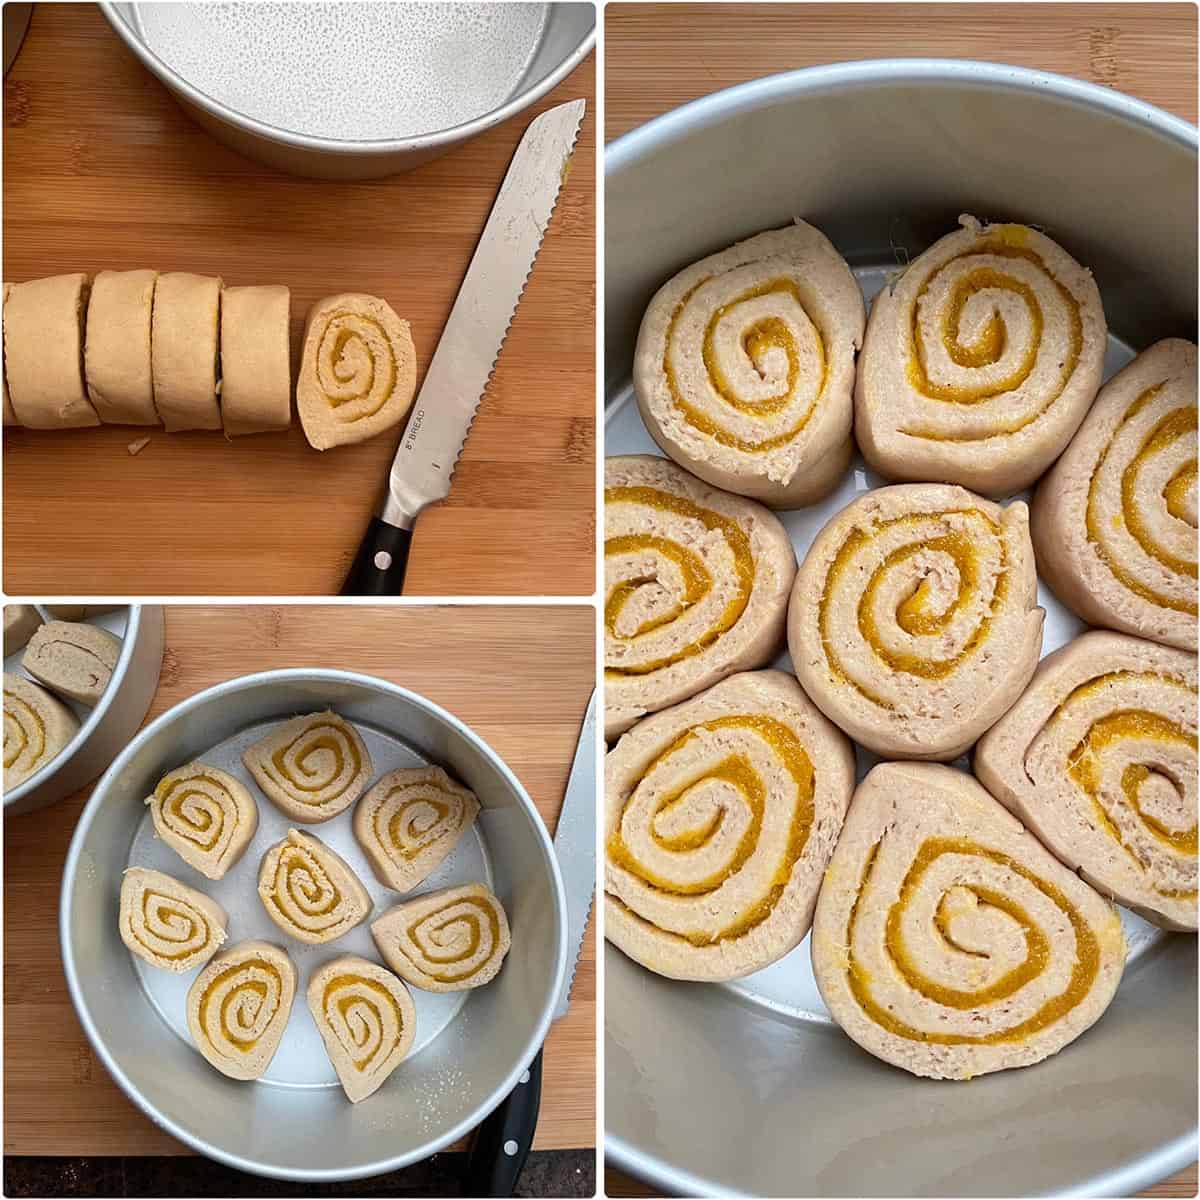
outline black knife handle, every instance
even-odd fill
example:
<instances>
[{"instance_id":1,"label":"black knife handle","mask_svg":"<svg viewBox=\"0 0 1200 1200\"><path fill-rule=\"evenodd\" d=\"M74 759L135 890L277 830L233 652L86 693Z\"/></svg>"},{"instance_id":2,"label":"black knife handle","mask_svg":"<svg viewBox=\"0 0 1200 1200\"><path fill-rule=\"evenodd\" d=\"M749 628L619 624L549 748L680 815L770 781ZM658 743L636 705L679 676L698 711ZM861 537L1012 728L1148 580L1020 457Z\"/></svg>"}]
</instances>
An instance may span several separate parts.
<instances>
[{"instance_id":1,"label":"black knife handle","mask_svg":"<svg viewBox=\"0 0 1200 1200\"><path fill-rule=\"evenodd\" d=\"M377 517L373 517L341 590L341 595L374 596L394 596L402 593L412 535L410 530L398 528Z\"/></svg>"},{"instance_id":2,"label":"black knife handle","mask_svg":"<svg viewBox=\"0 0 1200 1200\"><path fill-rule=\"evenodd\" d=\"M542 1050L539 1049L522 1080L479 1127L468 1159L464 1195L484 1197L511 1197L531 1147L539 1114L542 1072Z\"/></svg>"}]
</instances>

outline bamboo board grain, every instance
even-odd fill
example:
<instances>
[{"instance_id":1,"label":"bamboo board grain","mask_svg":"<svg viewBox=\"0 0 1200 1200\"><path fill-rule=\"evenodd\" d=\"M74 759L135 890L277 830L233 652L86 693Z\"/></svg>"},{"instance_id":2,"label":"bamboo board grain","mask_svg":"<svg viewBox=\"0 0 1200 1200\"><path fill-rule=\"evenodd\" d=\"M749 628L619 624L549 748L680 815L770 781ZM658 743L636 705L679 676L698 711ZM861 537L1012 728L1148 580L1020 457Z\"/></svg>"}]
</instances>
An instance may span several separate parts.
<instances>
[{"instance_id":1,"label":"bamboo board grain","mask_svg":"<svg viewBox=\"0 0 1200 1200\"><path fill-rule=\"evenodd\" d=\"M240 674L290 666L336 667L374 674L415 690L458 715L494 748L521 779L553 832L594 676L594 613L590 607L287 606L275 607L169 607L166 614L166 655L148 721L196 691ZM59 954L57 909L63 864L75 824L90 788L51 808L7 820L4 832L4 1149L7 1154L88 1156L192 1153L141 1115L112 1081L80 1028L67 992ZM542 1107L534 1148L580 1148L595 1142L595 934L589 930L577 972L569 1014L554 1024L545 1049Z\"/></svg>"},{"instance_id":2,"label":"bamboo board grain","mask_svg":"<svg viewBox=\"0 0 1200 1200\"><path fill-rule=\"evenodd\" d=\"M891 57L948 57L995 61L1065 74L1122 91L1195 123L1197 118L1197 7L1187 3L826 4L614 3L605 8L605 139L611 140L655 116L701 96L772 73L834 62Z\"/></svg>"},{"instance_id":3,"label":"bamboo board grain","mask_svg":"<svg viewBox=\"0 0 1200 1200\"><path fill-rule=\"evenodd\" d=\"M12 281L77 270L151 268L221 275L229 284L284 283L292 289L293 362L308 305L321 296L349 290L381 294L410 322L421 368L428 363L512 153L535 113L581 95L589 104L575 156L542 249L461 459L449 500L422 515L410 562L406 591L416 594L590 594L594 591L595 473L594 270L594 69L591 57L537 105L437 161L391 179L349 184L291 178L242 158L201 131L126 50L92 4L40 4L4 88L4 279ZM4 585L8 595L336 595L382 487L399 432L321 454L309 449L296 423L289 432L225 440L219 433L157 434L136 458L126 446L149 430L111 428L48 434L4 431Z\"/></svg>"}]
</instances>

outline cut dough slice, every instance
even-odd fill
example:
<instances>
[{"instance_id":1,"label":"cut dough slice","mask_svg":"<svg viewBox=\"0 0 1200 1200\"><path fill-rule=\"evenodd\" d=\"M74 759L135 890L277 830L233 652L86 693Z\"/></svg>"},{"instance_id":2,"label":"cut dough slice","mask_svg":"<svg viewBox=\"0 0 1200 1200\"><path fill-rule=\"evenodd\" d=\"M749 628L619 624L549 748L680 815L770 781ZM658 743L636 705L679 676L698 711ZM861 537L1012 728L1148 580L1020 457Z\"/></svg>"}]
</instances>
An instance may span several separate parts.
<instances>
[{"instance_id":1,"label":"cut dough slice","mask_svg":"<svg viewBox=\"0 0 1200 1200\"><path fill-rule=\"evenodd\" d=\"M40 626L33 635L22 658L23 668L55 693L88 705L97 705L108 685L121 653L122 641L105 629L92 625L54 620Z\"/></svg>"},{"instance_id":2,"label":"cut dough slice","mask_svg":"<svg viewBox=\"0 0 1200 1200\"><path fill-rule=\"evenodd\" d=\"M4 621L4 656L8 657L25 646L42 623L41 617L33 605L4 605L3 611Z\"/></svg>"},{"instance_id":3,"label":"cut dough slice","mask_svg":"<svg viewBox=\"0 0 1200 1200\"><path fill-rule=\"evenodd\" d=\"M222 428L218 396L218 349L221 279L179 272L159 275L154 295L152 325L152 365L155 406L167 432Z\"/></svg>"},{"instance_id":4,"label":"cut dough slice","mask_svg":"<svg viewBox=\"0 0 1200 1200\"><path fill-rule=\"evenodd\" d=\"M9 791L50 762L67 747L79 729L79 722L72 711L40 687L21 676L5 673L3 682L4 700L4 743L3 782L5 791Z\"/></svg>"},{"instance_id":5,"label":"cut dough slice","mask_svg":"<svg viewBox=\"0 0 1200 1200\"><path fill-rule=\"evenodd\" d=\"M1150 347L1106 384L1070 446L1039 486L1032 507L1031 528L1039 570L1059 598L1089 623L1120 630L1195 652L1197 645L1197 352L1193 343L1171 338Z\"/></svg>"},{"instance_id":6,"label":"cut dough slice","mask_svg":"<svg viewBox=\"0 0 1200 1200\"><path fill-rule=\"evenodd\" d=\"M288 817L305 825L327 821L355 802L365 787L373 770L369 753L356 729L331 710L292 719L249 748L243 753L243 762L268 797Z\"/></svg>"},{"instance_id":7,"label":"cut dough slice","mask_svg":"<svg viewBox=\"0 0 1200 1200\"><path fill-rule=\"evenodd\" d=\"M244 941L217 955L192 983L187 995L187 1017L190 1033L199 1051L212 1066L233 1079L250 1080L263 1076L274 1057L287 1024L295 994L297 976L295 967L286 952L265 941Z\"/></svg>"},{"instance_id":8,"label":"cut dough slice","mask_svg":"<svg viewBox=\"0 0 1200 1200\"><path fill-rule=\"evenodd\" d=\"M797 678L813 701L852 738L883 757L948 760L960 755L1013 704L1034 672L1040 652L1044 612L1036 606L1036 578L1026 505L1016 502L1005 509L957 487L936 483L882 487L862 496L835 515L818 534L798 573L788 614L789 646Z\"/></svg>"},{"instance_id":9,"label":"cut dough slice","mask_svg":"<svg viewBox=\"0 0 1200 1200\"><path fill-rule=\"evenodd\" d=\"M676 703L735 672L768 664L782 645L789 590L796 573L795 555L787 532L773 513L756 503L710 487L668 461L650 455L607 458L605 468L605 732L610 741L644 715Z\"/></svg>"},{"instance_id":10,"label":"cut dough slice","mask_svg":"<svg viewBox=\"0 0 1200 1200\"><path fill-rule=\"evenodd\" d=\"M297 409L308 441L318 450L368 439L400 423L412 404L416 380L416 355L409 327L384 300L370 295L349 293L321 299L309 309L304 332L302 359L296 391Z\"/></svg>"},{"instance_id":11,"label":"cut dough slice","mask_svg":"<svg viewBox=\"0 0 1200 1200\"><path fill-rule=\"evenodd\" d=\"M1043 660L1025 694L975 748L974 768L981 781L1060 858L1101 892L1164 928L1197 930L1197 667L1194 655L1120 634L1091 631Z\"/></svg>"},{"instance_id":12,"label":"cut dough slice","mask_svg":"<svg viewBox=\"0 0 1200 1200\"><path fill-rule=\"evenodd\" d=\"M81 272L10 285L4 308L4 358L9 399L19 424L30 428L50 430L99 425L99 419L86 394L83 370L84 325L89 293L88 277Z\"/></svg>"},{"instance_id":13,"label":"cut dough slice","mask_svg":"<svg viewBox=\"0 0 1200 1200\"><path fill-rule=\"evenodd\" d=\"M284 285L224 287L221 297L221 410L226 434L232 436L286 429L291 422L290 315L290 291Z\"/></svg>"},{"instance_id":14,"label":"cut dough slice","mask_svg":"<svg viewBox=\"0 0 1200 1200\"><path fill-rule=\"evenodd\" d=\"M153 794L144 801L150 807L156 834L188 864L210 879L220 879L240 858L256 832L258 824L257 807L251 794L240 781L223 771L199 762L194 762L170 772L158 783Z\"/></svg>"},{"instance_id":15,"label":"cut dough slice","mask_svg":"<svg viewBox=\"0 0 1200 1200\"><path fill-rule=\"evenodd\" d=\"M773 670L736 674L682 704L644 719L625 735L605 759L606 937L630 957L659 974L687 980L725 980L742 977L769 965L797 946L809 930L818 889L854 788L854 757L850 741L816 709L789 674Z\"/></svg>"},{"instance_id":16,"label":"cut dough slice","mask_svg":"<svg viewBox=\"0 0 1200 1200\"><path fill-rule=\"evenodd\" d=\"M381 885L405 893L418 885L444 861L464 833L472 826L480 808L475 793L455 782L439 767L395 770L381 778L356 805L353 821L354 833Z\"/></svg>"},{"instance_id":17,"label":"cut dough slice","mask_svg":"<svg viewBox=\"0 0 1200 1200\"><path fill-rule=\"evenodd\" d=\"M187 972L206 963L225 941L228 919L223 908L204 894L159 871L142 868L132 868L124 872L120 895L119 930L123 941L130 951L155 967L179 973Z\"/></svg>"},{"instance_id":18,"label":"cut dough slice","mask_svg":"<svg viewBox=\"0 0 1200 1200\"><path fill-rule=\"evenodd\" d=\"M152 316L157 272L149 269L122 272L102 271L93 281L86 326L85 361L88 396L101 421L107 424L158 425L160 421L154 402L151 345Z\"/></svg>"},{"instance_id":19,"label":"cut dough slice","mask_svg":"<svg viewBox=\"0 0 1200 1200\"><path fill-rule=\"evenodd\" d=\"M482 884L472 884L431 892L394 906L371 924L371 933L381 954L389 966L411 985L430 992L446 992L470 989L488 983L498 973L511 944L508 920L499 899Z\"/></svg>"},{"instance_id":20,"label":"cut dough slice","mask_svg":"<svg viewBox=\"0 0 1200 1200\"><path fill-rule=\"evenodd\" d=\"M960 230L942 238L909 265L898 280L879 294L872 307L855 388L855 437L867 462L890 480L951 482L996 497L1031 485L1064 449L1082 420L1100 385L1107 333L1100 295L1090 273L1048 237L1022 224L985 225L964 214Z\"/></svg>"},{"instance_id":21,"label":"cut dough slice","mask_svg":"<svg viewBox=\"0 0 1200 1200\"><path fill-rule=\"evenodd\" d=\"M306 992L309 1009L348 1099L354 1104L373 1095L410 1052L416 1032L416 1008L407 987L398 978L378 964L354 955L344 955L325 964L313 973Z\"/></svg>"},{"instance_id":22,"label":"cut dough slice","mask_svg":"<svg viewBox=\"0 0 1200 1200\"><path fill-rule=\"evenodd\" d=\"M867 1052L919 1076L960 1080L1035 1063L1059 1051L1097 1021L1112 999L1122 974L1126 949L1118 914L1104 899L1058 861L971 777L947 767L913 763L883 763L872 770L857 790L818 899L813 928L812 961L818 988L836 1023Z\"/></svg>"},{"instance_id":23,"label":"cut dough slice","mask_svg":"<svg viewBox=\"0 0 1200 1200\"><path fill-rule=\"evenodd\" d=\"M258 894L269 916L286 933L308 944L323 944L342 936L367 918L373 907L370 897L351 867L331 849L314 836L292 829L283 840L270 847L262 859L258 883Z\"/></svg>"},{"instance_id":24,"label":"cut dough slice","mask_svg":"<svg viewBox=\"0 0 1200 1200\"><path fill-rule=\"evenodd\" d=\"M20 423L12 406L8 391L7 378L7 371L2 362L2 349L0 349L0 404L3 410L3 426L19 426ZM2 293L0 293L0 347L2 347L3 335L3 309L12 286L6 282L2 284Z\"/></svg>"},{"instance_id":25,"label":"cut dough slice","mask_svg":"<svg viewBox=\"0 0 1200 1200\"><path fill-rule=\"evenodd\" d=\"M862 294L845 260L819 230L799 220L789 227L762 233L691 265L660 288L642 319L632 373L638 405L648 430L667 455L708 483L779 508L791 508L817 501L833 489L847 468L851 454L852 396L855 354L862 345L865 317Z\"/></svg>"}]
</instances>

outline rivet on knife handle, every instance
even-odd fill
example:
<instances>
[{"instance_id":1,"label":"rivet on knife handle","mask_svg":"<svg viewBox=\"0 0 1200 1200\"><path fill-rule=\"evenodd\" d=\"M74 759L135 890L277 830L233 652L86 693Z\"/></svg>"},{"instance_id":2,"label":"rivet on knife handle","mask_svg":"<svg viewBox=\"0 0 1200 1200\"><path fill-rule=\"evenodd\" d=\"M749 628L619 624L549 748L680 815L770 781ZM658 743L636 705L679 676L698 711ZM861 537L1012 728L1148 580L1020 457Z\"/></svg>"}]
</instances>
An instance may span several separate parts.
<instances>
[{"instance_id":1,"label":"rivet on knife handle","mask_svg":"<svg viewBox=\"0 0 1200 1200\"><path fill-rule=\"evenodd\" d=\"M373 516L368 529L341 590L342 595L377 596L397 595L402 592L412 535L410 530L395 527Z\"/></svg>"}]
</instances>

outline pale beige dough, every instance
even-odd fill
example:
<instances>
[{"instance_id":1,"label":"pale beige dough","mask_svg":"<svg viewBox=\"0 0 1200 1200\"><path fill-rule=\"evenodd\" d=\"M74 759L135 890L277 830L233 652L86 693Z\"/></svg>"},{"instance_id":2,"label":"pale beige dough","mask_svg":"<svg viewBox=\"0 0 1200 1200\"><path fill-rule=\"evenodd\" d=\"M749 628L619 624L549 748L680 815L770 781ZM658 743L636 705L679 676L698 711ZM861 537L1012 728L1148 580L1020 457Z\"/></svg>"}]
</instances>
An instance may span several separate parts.
<instances>
[{"instance_id":1,"label":"pale beige dough","mask_svg":"<svg viewBox=\"0 0 1200 1200\"><path fill-rule=\"evenodd\" d=\"M766 665L782 647L789 591L797 569L790 539L779 519L764 506L706 485L672 463L658 457L635 455L605 460L605 734L610 741L644 715L676 703L735 672Z\"/></svg>"},{"instance_id":2,"label":"pale beige dough","mask_svg":"<svg viewBox=\"0 0 1200 1200\"><path fill-rule=\"evenodd\" d=\"M228 919L225 910L209 897L162 872L144 868L130 868L124 872L120 893L119 930L122 940L130 951L154 967L178 973L187 972L206 963L225 941Z\"/></svg>"},{"instance_id":3,"label":"pale beige dough","mask_svg":"<svg viewBox=\"0 0 1200 1200\"><path fill-rule=\"evenodd\" d=\"M473 883L427 893L394 906L371 924L372 936L385 962L410 985L430 992L449 992L475 988L490 982L497 974L512 943L507 917L499 899L483 884Z\"/></svg>"},{"instance_id":4,"label":"pale beige dough","mask_svg":"<svg viewBox=\"0 0 1200 1200\"><path fill-rule=\"evenodd\" d=\"M1031 529L1040 574L1066 605L1092 624L1124 631L1195 652L1197 645L1197 352L1194 343L1168 338L1145 351L1104 386L1070 446L1040 484L1032 504Z\"/></svg>"},{"instance_id":5,"label":"pale beige dough","mask_svg":"<svg viewBox=\"0 0 1200 1200\"><path fill-rule=\"evenodd\" d=\"M851 453L852 397L855 355L862 344L865 318L862 294L845 260L820 231L798 219L791 226L759 234L691 265L660 287L641 320L632 377L639 409L649 432L670 457L707 483L778 508L792 508L817 501L833 488L847 468Z\"/></svg>"},{"instance_id":6,"label":"pale beige dough","mask_svg":"<svg viewBox=\"0 0 1200 1200\"><path fill-rule=\"evenodd\" d=\"M866 462L890 480L955 483L990 496L1006 495L1031 485L1064 449L1082 420L1100 385L1107 333L1099 292L1090 274L1050 238L1024 225L985 225L964 214L961 229L942 238L912 262L873 302L855 384L855 437Z\"/></svg>"},{"instance_id":7,"label":"pale beige dough","mask_svg":"<svg viewBox=\"0 0 1200 1200\"><path fill-rule=\"evenodd\" d=\"M85 362L88 396L101 421L107 424L157 425L161 422L154 401L151 346L152 315L157 272L149 269L122 272L102 271L93 280L86 327Z\"/></svg>"},{"instance_id":8,"label":"pale beige dough","mask_svg":"<svg viewBox=\"0 0 1200 1200\"><path fill-rule=\"evenodd\" d=\"M89 294L88 276L80 272L10 285L4 305L4 358L9 399L19 424L30 428L50 430L98 425L100 420L86 395L83 371L84 326Z\"/></svg>"},{"instance_id":9,"label":"pale beige dough","mask_svg":"<svg viewBox=\"0 0 1200 1200\"><path fill-rule=\"evenodd\" d=\"M372 774L372 762L358 730L331 710L294 718L243 752L243 762L265 794L286 816L301 823L314 824L330 820L358 799Z\"/></svg>"},{"instance_id":10,"label":"pale beige dough","mask_svg":"<svg viewBox=\"0 0 1200 1200\"><path fill-rule=\"evenodd\" d=\"M247 1080L259 1078L266 1072L283 1036L294 1000L297 978L296 969L286 952L268 942L248 940L218 954L196 978L187 994L187 1023L195 1045L207 1062L232 1079Z\"/></svg>"},{"instance_id":11,"label":"pale beige dough","mask_svg":"<svg viewBox=\"0 0 1200 1200\"><path fill-rule=\"evenodd\" d=\"M65 604L43 604L42 607L52 618L64 621L80 621L87 617L112 611L123 606L103 603L97 604Z\"/></svg>"},{"instance_id":12,"label":"pale beige dough","mask_svg":"<svg viewBox=\"0 0 1200 1200\"><path fill-rule=\"evenodd\" d=\"M296 390L297 409L308 441L317 450L363 441L399 424L411 408L416 382L416 355L408 322L400 319L387 302L371 295L348 293L321 299L310 308L304 330L302 358Z\"/></svg>"},{"instance_id":13,"label":"pale beige dough","mask_svg":"<svg viewBox=\"0 0 1200 1200\"><path fill-rule=\"evenodd\" d=\"M4 656L8 657L25 646L42 623L42 619L33 605L12 604L3 606L4 630Z\"/></svg>"},{"instance_id":14,"label":"pale beige dough","mask_svg":"<svg viewBox=\"0 0 1200 1200\"><path fill-rule=\"evenodd\" d=\"M309 1009L348 1099L355 1104L375 1093L410 1052L416 1032L416 1009L410 994L402 981L375 962L353 955L345 955L330 961L313 972L306 991Z\"/></svg>"},{"instance_id":15,"label":"pale beige dough","mask_svg":"<svg viewBox=\"0 0 1200 1200\"><path fill-rule=\"evenodd\" d=\"M1165 929L1197 929L1197 663L1194 655L1121 634L1090 631L1043 660L1023 696L975 748L974 770L986 787L1036 833L1052 852L1101 892Z\"/></svg>"},{"instance_id":16,"label":"pale beige dough","mask_svg":"<svg viewBox=\"0 0 1200 1200\"><path fill-rule=\"evenodd\" d=\"M222 425L218 396L218 351L221 278L179 272L159 275L154 295L152 326L152 362L154 397L158 415L168 432L221 429Z\"/></svg>"},{"instance_id":17,"label":"pale beige dough","mask_svg":"<svg viewBox=\"0 0 1200 1200\"><path fill-rule=\"evenodd\" d=\"M419 884L443 862L465 832L471 828L480 808L475 794L452 779L439 767L396 770L382 777L356 805L353 820L354 834L381 885L406 893Z\"/></svg>"},{"instance_id":18,"label":"pale beige dough","mask_svg":"<svg viewBox=\"0 0 1200 1200\"><path fill-rule=\"evenodd\" d=\"M812 933L812 964L818 988L836 1024L868 1053L921 1077L961 1080L1038 1062L1061 1050L1098 1020L1112 999L1122 975L1126 950L1120 920L1112 906L1057 860L970 776L941 765L885 762L874 768L856 791L818 898Z\"/></svg>"},{"instance_id":19,"label":"pale beige dough","mask_svg":"<svg viewBox=\"0 0 1200 1200\"><path fill-rule=\"evenodd\" d=\"M330 848L314 836L292 829L283 840L271 846L262 859L258 883L258 894L267 914L286 933L308 944L323 944L343 936L369 916L373 907L371 899L352 868Z\"/></svg>"},{"instance_id":20,"label":"pale beige dough","mask_svg":"<svg viewBox=\"0 0 1200 1200\"><path fill-rule=\"evenodd\" d=\"M789 649L800 684L823 712L856 741L884 757L948 760L960 755L1013 704L1034 672L1040 652L1044 614L1036 604L1036 578L1026 505L1017 502L1004 508L958 487L939 484L908 484L875 489L852 502L833 517L819 533L798 572L787 617Z\"/></svg>"},{"instance_id":21,"label":"pale beige dough","mask_svg":"<svg viewBox=\"0 0 1200 1200\"><path fill-rule=\"evenodd\" d=\"M6 368L0 365L0 405L2 405L4 426L19 426L20 423L12 406L8 390ZM3 321L3 309L7 302L11 285L6 282L2 284L2 293L0 293L0 364L2 363Z\"/></svg>"},{"instance_id":22,"label":"pale beige dough","mask_svg":"<svg viewBox=\"0 0 1200 1200\"><path fill-rule=\"evenodd\" d=\"M67 747L79 730L79 722L72 711L39 686L21 676L5 673L3 681L4 701L4 716L3 783L5 792L12 789L51 761Z\"/></svg>"},{"instance_id":23,"label":"pale beige dough","mask_svg":"<svg viewBox=\"0 0 1200 1200\"><path fill-rule=\"evenodd\" d=\"M290 316L290 291L283 285L224 287L221 297L221 410L226 434L232 436L285 429L290 425L292 389L289 334Z\"/></svg>"},{"instance_id":24,"label":"pale beige dough","mask_svg":"<svg viewBox=\"0 0 1200 1200\"><path fill-rule=\"evenodd\" d=\"M144 801L150 808L156 835L188 864L210 879L219 880L242 856L257 830L258 814L254 798L241 782L227 773L198 761L169 772L157 785L154 793Z\"/></svg>"},{"instance_id":25,"label":"pale beige dough","mask_svg":"<svg viewBox=\"0 0 1200 1200\"><path fill-rule=\"evenodd\" d=\"M55 693L88 705L94 705L99 702L110 681L122 649L122 641L107 630L93 625L55 620L41 625L31 637L22 659L22 667Z\"/></svg>"},{"instance_id":26,"label":"pale beige dough","mask_svg":"<svg viewBox=\"0 0 1200 1200\"><path fill-rule=\"evenodd\" d=\"M760 970L794 949L808 932L820 882L838 836L854 785L854 757L850 741L814 707L790 674L771 670L736 674L683 703L644 719L623 736L605 760L605 937L629 956L659 974L685 980L729 980ZM693 845L697 830L706 834Z\"/></svg>"}]
</instances>

